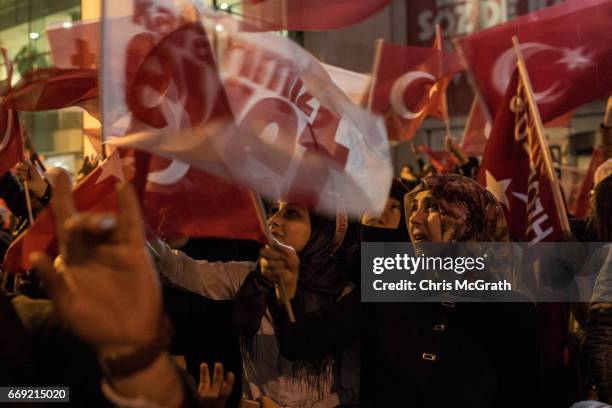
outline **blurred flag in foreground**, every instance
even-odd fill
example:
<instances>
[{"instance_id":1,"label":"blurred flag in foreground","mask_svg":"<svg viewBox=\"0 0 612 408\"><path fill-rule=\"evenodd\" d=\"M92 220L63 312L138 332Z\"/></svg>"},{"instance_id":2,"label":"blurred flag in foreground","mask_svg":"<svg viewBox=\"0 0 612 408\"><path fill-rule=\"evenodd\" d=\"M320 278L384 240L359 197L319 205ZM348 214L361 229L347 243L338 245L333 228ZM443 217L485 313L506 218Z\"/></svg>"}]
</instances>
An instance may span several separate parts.
<instances>
[{"instance_id":1,"label":"blurred flag in foreground","mask_svg":"<svg viewBox=\"0 0 612 408\"><path fill-rule=\"evenodd\" d=\"M156 7L141 10L146 16L133 15L124 20L126 25L141 25L109 32L107 52L108 66L105 77L104 107L111 113L104 129L120 128L122 120L129 135L116 138L108 143L146 150L196 167L246 186L269 198L299 202L319 211L334 215L340 202L347 212L357 216L366 210L381 211L386 201L392 175L386 134L382 120L351 103L348 97L334 84L329 75L315 58L290 40L270 33L247 34L236 31L236 21L226 16L215 20L220 78L205 31L197 23L181 24L181 18L190 14L182 10L175 15L176 25L164 25L165 32L148 32L155 29L155 17L147 17L146 13L156 13ZM107 1L108 8L118 1ZM124 33L135 33L131 39Z\"/></svg>"}]
</instances>

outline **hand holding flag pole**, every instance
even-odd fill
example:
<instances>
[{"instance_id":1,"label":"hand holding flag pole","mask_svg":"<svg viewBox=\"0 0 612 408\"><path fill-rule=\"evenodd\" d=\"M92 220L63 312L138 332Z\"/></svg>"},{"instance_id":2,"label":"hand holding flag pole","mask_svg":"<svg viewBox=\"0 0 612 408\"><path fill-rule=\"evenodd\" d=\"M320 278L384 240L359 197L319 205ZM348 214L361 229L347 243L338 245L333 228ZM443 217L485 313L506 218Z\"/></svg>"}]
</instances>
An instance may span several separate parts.
<instances>
[{"instance_id":1,"label":"hand holding flag pole","mask_svg":"<svg viewBox=\"0 0 612 408\"><path fill-rule=\"evenodd\" d=\"M268 225L262 200L260 195L252 191L251 192L252 198L261 224L262 230L264 233L269 244L273 247L278 247L278 241L272 236ZM287 295L287 291L285 283L283 279L279 279L278 283L274 283L280 293L280 299L283 303L290 322L295 323L296 321L293 309L289 299Z\"/></svg>"}]
</instances>

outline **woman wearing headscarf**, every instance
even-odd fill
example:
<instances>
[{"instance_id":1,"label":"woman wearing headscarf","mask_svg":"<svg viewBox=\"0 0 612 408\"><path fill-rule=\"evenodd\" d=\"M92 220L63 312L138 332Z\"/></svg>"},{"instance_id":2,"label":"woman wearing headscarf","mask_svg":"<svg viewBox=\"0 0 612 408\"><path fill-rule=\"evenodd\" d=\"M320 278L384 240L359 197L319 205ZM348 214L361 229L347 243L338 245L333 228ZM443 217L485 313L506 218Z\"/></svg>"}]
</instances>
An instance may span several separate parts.
<instances>
[{"instance_id":1,"label":"woman wearing headscarf","mask_svg":"<svg viewBox=\"0 0 612 408\"><path fill-rule=\"evenodd\" d=\"M310 315L297 318L295 323L289 324L286 316L286 312L280 305L273 305L270 309L276 320L277 340L282 355L290 360L315 359L347 349L356 347L361 334L362 320L367 312L360 300L360 290L354 290L337 301L324 307L315 315ZM406 242L408 238L405 220L403 201L408 191L404 184L398 179L394 179L385 208L381 214L364 213L358 229L361 242ZM353 257L353 262L349 263L347 258L343 258L336 262L336 267L344 269L354 284L359 284L361 271L360 254L356 253ZM304 315L301 311L306 305L297 297L291 301L296 314ZM359 371L358 365L354 370Z\"/></svg>"},{"instance_id":2,"label":"woman wearing headscarf","mask_svg":"<svg viewBox=\"0 0 612 408\"><path fill-rule=\"evenodd\" d=\"M280 202L273 206L272 214L268 222L272 234L279 243L281 250L268 247L262 250L262 256L257 264L246 262L212 263L194 260L179 251L173 251L158 241L155 246L162 274L173 284L214 300L236 299L232 325L240 333L243 362L243 406L254 406L261 400L272 401L282 407L333 407L353 400L356 392L350 380L343 377L341 356L331 354L312 360L289 361L280 355L275 336L275 319L269 309L278 303L272 279L279 274L273 270L297 269L299 273L287 275L297 277L300 285L294 293L289 293L290 298L295 297L305 307L295 312L297 320L316 313L322 308L333 303L349 290L348 283L344 270L335 267L336 257L348 251L341 246L345 233L341 227L344 221L340 216L334 220L317 215L299 204ZM288 254L291 260L282 257Z\"/></svg>"},{"instance_id":3,"label":"woman wearing headscarf","mask_svg":"<svg viewBox=\"0 0 612 408\"><path fill-rule=\"evenodd\" d=\"M328 345L326 352L334 351L334 347L345 347L351 337L355 336L361 340L360 400L363 405L374 407L410 406L445 407L451 406L472 407L528 407L536 404L539 360L533 306L528 303L517 304L493 303L484 304L466 303L368 303L360 310L354 303L339 301L319 320L303 320L279 333L278 339L286 343L280 347L282 351L290 350L290 358L298 358L306 354L316 358L306 344ZM509 238L501 206L491 194L471 179L456 174L426 177L419 186L404 198L407 229L411 240L418 243L483 242L508 242ZM358 328L346 323L348 318L356 310L362 313ZM283 337L306 338L303 342L289 341Z\"/></svg>"}]
</instances>

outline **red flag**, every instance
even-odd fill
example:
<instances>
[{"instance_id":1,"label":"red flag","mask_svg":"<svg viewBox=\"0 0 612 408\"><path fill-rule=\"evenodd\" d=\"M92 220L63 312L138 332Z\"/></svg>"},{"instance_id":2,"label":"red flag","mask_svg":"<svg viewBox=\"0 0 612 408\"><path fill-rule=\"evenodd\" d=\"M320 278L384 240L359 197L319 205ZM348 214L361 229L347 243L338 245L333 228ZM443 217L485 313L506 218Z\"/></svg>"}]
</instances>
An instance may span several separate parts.
<instances>
[{"instance_id":1,"label":"red flag","mask_svg":"<svg viewBox=\"0 0 612 408\"><path fill-rule=\"evenodd\" d=\"M461 146L462 151L469 156L481 156L483 153L491 131L491 124L488 119L479 102L477 97L475 97L466 123Z\"/></svg>"},{"instance_id":2,"label":"red flag","mask_svg":"<svg viewBox=\"0 0 612 408\"><path fill-rule=\"evenodd\" d=\"M454 74L464 69L457 54L428 48L402 46L384 43L378 59L371 107L373 111L378 112L384 115L390 140L410 140L427 115L439 118L443 118L445 114L445 91L448 84Z\"/></svg>"},{"instance_id":3,"label":"red flag","mask_svg":"<svg viewBox=\"0 0 612 408\"><path fill-rule=\"evenodd\" d=\"M582 182L578 196L572 209L575 217L580 218L585 218L588 214L590 206L589 200L590 198L590 192L594 185L594 177L596 169L604 162L603 148L599 147L594 149L592 155L587 172Z\"/></svg>"},{"instance_id":4,"label":"red flag","mask_svg":"<svg viewBox=\"0 0 612 408\"><path fill-rule=\"evenodd\" d=\"M290 40L273 34L235 32L232 18L225 16L214 21L225 28L217 32L218 56L223 83L220 79L204 32L200 31L187 38L197 38L195 54L176 38L180 33L176 30L160 37L155 45L139 49L147 58L131 82L129 72L108 73L107 78L119 83L125 75L125 88L105 88L105 108L130 115L149 127L143 131L114 139L113 144L137 148L187 163L228 180L238 182L271 199L284 198L330 214L336 214L339 197L353 197L342 201L348 214L359 214L367 210L381 210L385 203L392 174L389 158L387 139L381 119L355 106L335 84L317 60ZM122 46L111 41L113 46L109 48L109 65L121 66L115 53L122 52ZM134 55L126 45L122 59L131 66L125 55ZM161 104L151 108L151 98L142 95L154 97ZM195 55L205 57L200 61L192 61ZM165 62L162 70L157 65L159 60ZM128 105L121 106L123 93ZM199 70L188 76L186 71L191 69ZM202 83L194 82L193 78L201 78Z\"/></svg>"},{"instance_id":5,"label":"red flag","mask_svg":"<svg viewBox=\"0 0 612 408\"><path fill-rule=\"evenodd\" d=\"M241 17L248 22L264 28L268 31L276 30L313 31L329 30L347 26L357 23L373 15L389 4L391 0L257 0L245 0L242 5Z\"/></svg>"},{"instance_id":6,"label":"red flag","mask_svg":"<svg viewBox=\"0 0 612 408\"><path fill-rule=\"evenodd\" d=\"M428 146L424 145L420 145L419 150L428 156L430 162L435 169L439 173L449 173L453 171L455 165L458 164L458 160L452 153L445 150L439 151L435 151L431 150Z\"/></svg>"},{"instance_id":7,"label":"red flag","mask_svg":"<svg viewBox=\"0 0 612 408\"><path fill-rule=\"evenodd\" d=\"M125 181L121 159L117 151L97 168L84 178L74 190L74 200L76 208L80 211L87 211L99 213L116 211L115 184L119 181ZM16 239L12 243L6 253L3 266L6 271L13 273L30 269L31 265L28 256L35 251L44 251L54 257L57 253L53 220L51 210L48 206L40 212L36 218L33 225Z\"/></svg>"},{"instance_id":8,"label":"red flag","mask_svg":"<svg viewBox=\"0 0 612 408\"><path fill-rule=\"evenodd\" d=\"M558 212L566 209L556 209L553 193L553 185L545 166L542 148L538 140L535 120L528 107L525 87L517 72L512 79L494 122L492 131L484 153L478 180L489 189L503 205L512 238L521 241L528 241L534 243L542 241L558 241L562 236L562 229Z\"/></svg>"},{"instance_id":9,"label":"red flag","mask_svg":"<svg viewBox=\"0 0 612 408\"><path fill-rule=\"evenodd\" d=\"M19 118L17 112L12 110L7 102L7 98L12 89L11 84L13 68L6 49L0 48L6 72L6 78L0 82L0 176L23 158L23 144L22 142Z\"/></svg>"},{"instance_id":10,"label":"red flag","mask_svg":"<svg viewBox=\"0 0 612 408\"><path fill-rule=\"evenodd\" d=\"M72 106L81 106L94 116L99 117L98 98L98 74L96 70L90 69L75 69L41 68L24 75L18 83L12 89L6 100L6 104L15 110L28 112L66 108Z\"/></svg>"},{"instance_id":11,"label":"red flag","mask_svg":"<svg viewBox=\"0 0 612 408\"><path fill-rule=\"evenodd\" d=\"M211 237L250 240L261 242L265 241L258 214L248 189L226 181L194 168L184 163L156 156L152 156L147 177L144 199L144 217L159 237L166 238L185 236L190 237Z\"/></svg>"},{"instance_id":12,"label":"red flag","mask_svg":"<svg viewBox=\"0 0 612 408\"><path fill-rule=\"evenodd\" d=\"M513 34L519 38L543 122L549 121L574 108L596 99L609 95L612 90L612 42L607 34L612 16L612 3L608 0L569 0L515 19L507 23L459 39L457 43L474 78L475 84L493 116L499 107L515 66L516 59L511 40Z\"/></svg>"},{"instance_id":13,"label":"red flag","mask_svg":"<svg viewBox=\"0 0 612 408\"><path fill-rule=\"evenodd\" d=\"M252 240L263 242L264 238L258 216L248 191L185 165L154 156L151 161L143 202L143 214L145 221L159 236L167 238L182 236L214 237ZM74 196L76 208L80 211L100 212L116 212L115 183L132 180L135 174L133 152L126 150L116 150L97 168L75 187ZM4 266L7 271L14 272L26 270L31 267L27 256L34 251L46 251L52 256L56 254L54 230L50 208L45 208L37 217L33 225L13 242L6 255Z\"/></svg>"}]
</instances>

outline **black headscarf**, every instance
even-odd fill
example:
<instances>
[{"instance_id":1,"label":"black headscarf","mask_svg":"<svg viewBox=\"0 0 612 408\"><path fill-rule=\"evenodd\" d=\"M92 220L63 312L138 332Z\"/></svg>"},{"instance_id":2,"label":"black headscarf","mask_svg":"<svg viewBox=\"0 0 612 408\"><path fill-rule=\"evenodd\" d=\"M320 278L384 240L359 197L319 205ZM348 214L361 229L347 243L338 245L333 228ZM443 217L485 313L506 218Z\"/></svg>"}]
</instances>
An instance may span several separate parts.
<instances>
[{"instance_id":1,"label":"black headscarf","mask_svg":"<svg viewBox=\"0 0 612 408\"><path fill-rule=\"evenodd\" d=\"M311 227L311 235L306 245L298 255L300 260L300 268L298 282L298 292L296 296L302 304L304 313L314 313L324 305L335 301L341 294L348 281L345 271L341 268L336 268L337 259L333 256L335 247L336 220L325 217L309 212ZM246 278L237 295L233 316L233 326L240 334L252 337L258 330L263 316L269 303L277 301L273 287L261 274L258 264L256 270Z\"/></svg>"},{"instance_id":2,"label":"black headscarf","mask_svg":"<svg viewBox=\"0 0 612 408\"><path fill-rule=\"evenodd\" d=\"M395 228L380 228L361 225L361 242L404 242L409 241L409 236L405 220L404 199L405 194L409 192L407 188L400 179L394 177L392 184L389 198L396 198L400 203L400 209L401 215L399 225Z\"/></svg>"}]
</instances>

